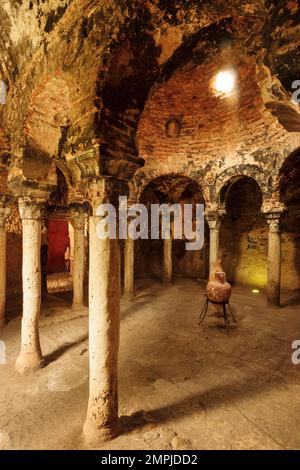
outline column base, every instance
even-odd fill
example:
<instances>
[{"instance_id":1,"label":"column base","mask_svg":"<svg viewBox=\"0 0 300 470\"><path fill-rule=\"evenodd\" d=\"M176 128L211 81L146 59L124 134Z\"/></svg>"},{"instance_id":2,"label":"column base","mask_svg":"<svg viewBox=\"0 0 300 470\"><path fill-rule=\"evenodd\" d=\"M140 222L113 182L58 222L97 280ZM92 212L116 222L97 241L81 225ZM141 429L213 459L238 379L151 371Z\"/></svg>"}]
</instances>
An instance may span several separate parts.
<instances>
[{"instance_id":1,"label":"column base","mask_svg":"<svg viewBox=\"0 0 300 470\"><path fill-rule=\"evenodd\" d=\"M106 442L114 439L118 437L120 433L120 426L119 419L112 423L108 426L98 426L94 423L90 423L88 419L87 419L84 425L83 430L83 438L85 446L93 448L97 448Z\"/></svg>"},{"instance_id":2,"label":"column base","mask_svg":"<svg viewBox=\"0 0 300 470\"><path fill-rule=\"evenodd\" d=\"M36 351L37 352L29 353L23 353L21 352L18 357L15 364L15 368L18 373L22 375L25 375L35 371L43 367L44 360L40 352Z\"/></svg>"},{"instance_id":3,"label":"column base","mask_svg":"<svg viewBox=\"0 0 300 470\"><path fill-rule=\"evenodd\" d=\"M268 302L268 305L272 307L282 308L281 307L281 305L279 300L275 300L273 299L267 298Z\"/></svg>"},{"instance_id":4,"label":"column base","mask_svg":"<svg viewBox=\"0 0 300 470\"><path fill-rule=\"evenodd\" d=\"M124 292L124 296L125 298L130 300L131 299L135 296L135 293L133 292Z\"/></svg>"},{"instance_id":5,"label":"column base","mask_svg":"<svg viewBox=\"0 0 300 470\"><path fill-rule=\"evenodd\" d=\"M75 310L76 311L81 309L84 308L84 304L82 303L73 303L72 306L72 310Z\"/></svg>"},{"instance_id":6,"label":"column base","mask_svg":"<svg viewBox=\"0 0 300 470\"><path fill-rule=\"evenodd\" d=\"M273 289L267 290L267 296L268 304L269 304L275 307L280 307L281 300L280 297L280 289L277 288Z\"/></svg>"}]
</instances>

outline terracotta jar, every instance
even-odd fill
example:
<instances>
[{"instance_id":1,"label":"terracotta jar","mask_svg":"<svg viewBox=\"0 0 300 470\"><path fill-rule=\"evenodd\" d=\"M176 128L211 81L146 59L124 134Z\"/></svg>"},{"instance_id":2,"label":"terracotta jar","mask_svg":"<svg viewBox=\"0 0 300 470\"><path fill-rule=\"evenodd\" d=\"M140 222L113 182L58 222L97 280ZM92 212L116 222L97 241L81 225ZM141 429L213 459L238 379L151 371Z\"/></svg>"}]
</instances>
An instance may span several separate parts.
<instances>
[{"instance_id":1,"label":"terracotta jar","mask_svg":"<svg viewBox=\"0 0 300 470\"><path fill-rule=\"evenodd\" d=\"M207 291L208 299L214 302L228 302L230 298L232 290L230 284L226 280L226 275L221 266L220 259L216 263L214 270L210 273L209 280L207 287Z\"/></svg>"}]
</instances>

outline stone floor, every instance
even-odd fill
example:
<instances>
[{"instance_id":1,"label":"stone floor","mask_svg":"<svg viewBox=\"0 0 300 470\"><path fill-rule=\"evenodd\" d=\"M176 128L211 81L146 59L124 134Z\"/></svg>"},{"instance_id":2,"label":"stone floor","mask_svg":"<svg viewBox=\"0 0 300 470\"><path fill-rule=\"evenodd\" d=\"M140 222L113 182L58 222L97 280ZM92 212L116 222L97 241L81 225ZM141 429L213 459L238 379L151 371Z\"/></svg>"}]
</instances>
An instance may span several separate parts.
<instances>
[{"instance_id":1,"label":"stone floor","mask_svg":"<svg viewBox=\"0 0 300 470\"><path fill-rule=\"evenodd\" d=\"M197 317L202 301L203 286L192 280L178 280L170 287L153 280L141 279L137 282L137 292L134 301L122 300L122 312L120 362L120 413L123 431L121 436L104 447L108 449L300 449L300 366L291 364L292 342L300 337L300 307L292 301L282 309L271 308L266 305L264 292L255 294L249 288L235 287L232 302L239 323L227 329L223 327L222 318L215 316L213 308L201 327L197 326ZM12 319L1 334L0 339L5 341L7 350L7 365L0 365L0 449L70 449L82 447L80 433L85 417L88 395L87 308L73 312L70 307L71 293L50 295L45 303L41 320L41 342L47 366L34 375L20 378L14 370L14 364L19 348L20 318Z\"/></svg>"},{"instance_id":2,"label":"stone floor","mask_svg":"<svg viewBox=\"0 0 300 470\"><path fill-rule=\"evenodd\" d=\"M72 290L72 284L73 282L72 277L69 272L63 272L59 273L47 274L47 288L49 293L66 292Z\"/></svg>"}]
</instances>

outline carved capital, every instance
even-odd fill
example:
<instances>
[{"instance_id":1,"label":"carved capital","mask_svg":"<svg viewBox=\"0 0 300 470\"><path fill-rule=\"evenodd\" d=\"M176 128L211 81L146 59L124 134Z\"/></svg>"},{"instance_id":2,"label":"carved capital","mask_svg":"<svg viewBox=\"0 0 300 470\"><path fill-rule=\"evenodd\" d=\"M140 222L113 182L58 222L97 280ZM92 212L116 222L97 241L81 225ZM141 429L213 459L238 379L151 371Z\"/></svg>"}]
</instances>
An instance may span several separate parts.
<instances>
[{"instance_id":1,"label":"carved capital","mask_svg":"<svg viewBox=\"0 0 300 470\"><path fill-rule=\"evenodd\" d=\"M267 217L267 222L269 226L269 231L272 233L280 233L280 218L276 217Z\"/></svg>"},{"instance_id":2,"label":"carved capital","mask_svg":"<svg viewBox=\"0 0 300 470\"><path fill-rule=\"evenodd\" d=\"M99 178L101 169L100 166L100 145L96 145L88 149L84 149L79 152L75 155L66 155L66 158L69 165L75 165L79 169L82 179Z\"/></svg>"},{"instance_id":3,"label":"carved capital","mask_svg":"<svg viewBox=\"0 0 300 470\"><path fill-rule=\"evenodd\" d=\"M110 203L117 209L119 205L119 196L126 196L128 191L128 187L127 182L108 177L102 177L102 178L90 180L88 184L87 198L91 205L94 213L97 208L100 204Z\"/></svg>"},{"instance_id":4,"label":"carved capital","mask_svg":"<svg viewBox=\"0 0 300 470\"><path fill-rule=\"evenodd\" d=\"M212 211L208 211L205 213L205 217L208 224L210 230L219 230L221 225L222 217L226 214L226 210L224 209L217 209L219 210Z\"/></svg>"},{"instance_id":5,"label":"carved capital","mask_svg":"<svg viewBox=\"0 0 300 470\"><path fill-rule=\"evenodd\" d=\"M86 219L88 215L88 213L85 206L77 204L74 204L70 206L69 211L70 219L72 220L73 224L75 230L84 230L85 224Z\"/></svg>"},{"instance_id":6,"label":"carved capital","mask_svg":"<svg viewBox=\"0 0 300 470\"><path fill-rule=\"evenodd\" d=\"M9 216L11 212L11 208L7 206L5 206L0 203L0 228L6 227L5 226L6 221Z\"/></svg>"},{"instance_id":7,"label":"carved capital","mask_svg":"<svg viewBox=\"0 0 300 470\"><path fill-rule=\"evenodd\" d=\"M41 220L43 215L45 203L45 199L35 199L28 197L21 197L23 198L19 198L18 203L20 216L22 220Z\"/></svg>"}]
</instances>

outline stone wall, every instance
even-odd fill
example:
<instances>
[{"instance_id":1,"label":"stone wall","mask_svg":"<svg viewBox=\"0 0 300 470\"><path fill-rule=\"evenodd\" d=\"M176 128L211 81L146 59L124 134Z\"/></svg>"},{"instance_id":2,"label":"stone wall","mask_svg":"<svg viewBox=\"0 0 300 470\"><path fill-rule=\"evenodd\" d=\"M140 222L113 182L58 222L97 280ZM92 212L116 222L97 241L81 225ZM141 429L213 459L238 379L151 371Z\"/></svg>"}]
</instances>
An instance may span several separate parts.
<instances>
[{"instance_id":1,"label":"stone wall","mask_svg":"<svg viewBox=\"0 0 300 470\"><path fill-rule=\"evenodd\" d=\"M286 133L282 127L264 107L256 79L255 63L252 58L238 57L238 52L232 51L232 65L238 69L238 94L232 98L221 99L215 96L211 87L212 80L222 67L222 56L218 53L211 62L200 65L190 64L183 69L175 72L168 82L154 88L141 119L138 130L140 154L146 161L146 165L167 164L171 166L192 167L196 170L201 170L210 176L212 172L217 173L223 168L244 163L255 164L271 167L275 152L269 147L271 142L283 140ZM176 138L169 138L166 132L166 123L174 117L180 124L180 133Z\"/></svg>"},{"instance_id":2,"label":"stone wall","mask_svg":"<svg viewBox=\"0 0 300 470\"><path fill-rule=\"evenodd\" d=\"M172 258L173 266L173 275L187 277L196 279L199 278L203 279L207 278L208 260L209 255L207 244L201 251L185 251L185 242L180 240L173 240L173 254ZM163 242L160 240L138 240L135 245L135 275L137 276L152 275L160 279L162 278L163 268Z\"/></svg>"},{"instance_id":3,"label":"stone wall","mask_svg":"<svg viewBox=\"0 0 300 470\"><path fill-rule=\"evenodd\" d=\"M233 184L227 195L226 202L227 215L224 216L221 227L220 234L220 254L222 261L223 267L227 274L228 280L232 283L239 283L261 288L266 287L267 277L267 246L268 228L266 220L260 211L262 200L259 188L253 180L244 178Z\"/></svg>"},{"instance_id":4,"label":"stone wall","mask_svg":"<svg viewBox=\"0 0 300 470\"><path fill-rule=\"evenodd\" d=\"M286 201L286 206L287 210L283 217L282 224L282 288L291 291L300 290L300 200L299 179L295 187L290 190L289 197Z\"/></svg>"}]
</instances>

